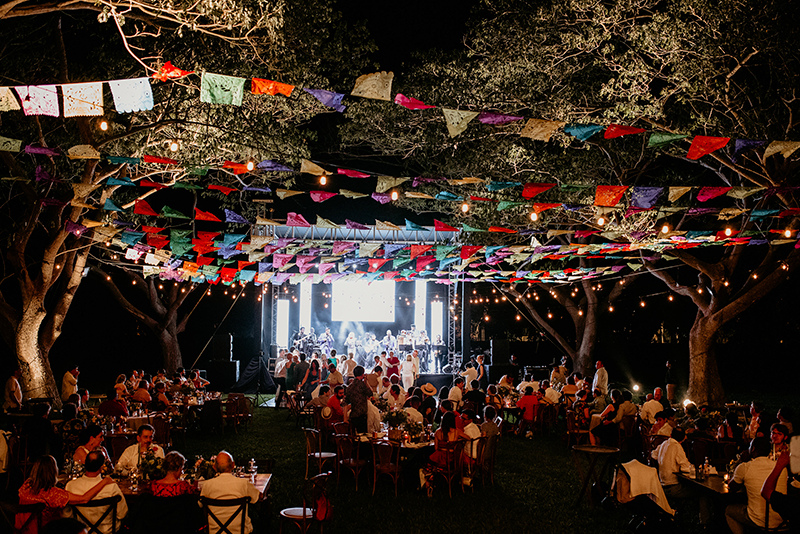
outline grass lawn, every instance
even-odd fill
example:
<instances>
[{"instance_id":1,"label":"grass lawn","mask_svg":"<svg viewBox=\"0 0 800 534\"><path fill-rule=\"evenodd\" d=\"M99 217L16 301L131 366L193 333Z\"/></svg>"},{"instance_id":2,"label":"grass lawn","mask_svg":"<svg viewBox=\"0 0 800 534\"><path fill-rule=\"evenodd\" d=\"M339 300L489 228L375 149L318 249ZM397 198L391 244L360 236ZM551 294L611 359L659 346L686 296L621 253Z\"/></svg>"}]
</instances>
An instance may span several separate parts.
<instances>
[{"instance_id":1,"label":"grass lawn","mask_svg":"<svg viewBox=\"0 0 800 534\"><path fill-rule=\"evenodd\" d=\"M482 487L479 483L473 492L462 493L457 486L451 499L448 495L446 486L441 482L430 499L417 489L419 479L412 470L405 478L396 498L390 478L380 478L374 497L366 472L362 472L358 491L355 491L352 473L344 469L338 489L334 476L328 487L334 507L334 519L325 525L325 531L333 533L360 532L414 533L479 531L500 533L505 532L589 533L596 534L625 532L630 515L625 509L594 508L585 503L574 505L581 484L571 455L562 439L563 421L554 435L529 439L504 437L499 446L496 461L495 486ZM275 464L271 493L273 501L270 531L278 532L280 508L299 506L305 467L305 448L303 434L285 410L277 411L271 408L257 408L250 429L236 434L230 428L222 435L190 435L181 451L191 461L195 455L202 454L207 458L223 449L232 453L239 464L246 465L248 458L274 458ZM693 525L684 524L690 533Z\"/></svg>"}]
</instances>

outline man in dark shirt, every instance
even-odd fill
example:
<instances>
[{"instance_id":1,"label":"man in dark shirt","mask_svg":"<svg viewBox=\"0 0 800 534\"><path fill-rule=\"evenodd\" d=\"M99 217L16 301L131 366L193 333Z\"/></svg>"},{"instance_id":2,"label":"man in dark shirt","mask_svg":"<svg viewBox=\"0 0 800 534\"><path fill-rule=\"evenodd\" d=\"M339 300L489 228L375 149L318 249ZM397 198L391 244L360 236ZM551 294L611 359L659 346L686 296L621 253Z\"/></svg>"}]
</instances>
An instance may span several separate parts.
<instances>
[{"instance_id":1,"label":"man in dark shirt","mask_svg":"<svg viewBox=\"0 0 800 534\"><path fill-rule=\"evenodd\" d=\"M437 392L436 388L431 383L427 383L420 387L420 390L423 395L423 401L420 410L426 423L432 423L434 419L437 409L436 397Z\"/></svg>"},{"instance_id":2,"label":"man in dark shirt","mask_svg":"<svg viewBox=\"0 0 800 534\"><path fill-rule=\"evenodd\" d=\"M359 433L365 433L367 430L367 404L368 400L372 395L372 391L364 380L364 368L361 366L356 366L353 371L354 380L348 386L346 390L346 399L350 406L350 418L351 426Z\"/></svg>"},{"instance_id":3,"label":"man in dark shirt","mask_svg":"<svg viewBox=\"0 0 800 534\"><path fill-rule=\"evenodd\" d=\"M98 414L102 416L113 416L117 417L130 415L125 405L118 400L118 391L116 388L112 388L108 393L105 401L98 406Z\"/></svg>"},{"instance_id":4,"label":"man in dark shirt","mask_svg":"<svg viewBox=\"0 0 800 534\"><path fill-rule=\"evenodd\" d=\"M480 390L480 382L477 380L473 380L470 384L471 389L463 395L463 402L473 404L472 408L476 414L483 414L483 406L485 401L486 395L483 391Z\"/></svg>"}]
</instances>

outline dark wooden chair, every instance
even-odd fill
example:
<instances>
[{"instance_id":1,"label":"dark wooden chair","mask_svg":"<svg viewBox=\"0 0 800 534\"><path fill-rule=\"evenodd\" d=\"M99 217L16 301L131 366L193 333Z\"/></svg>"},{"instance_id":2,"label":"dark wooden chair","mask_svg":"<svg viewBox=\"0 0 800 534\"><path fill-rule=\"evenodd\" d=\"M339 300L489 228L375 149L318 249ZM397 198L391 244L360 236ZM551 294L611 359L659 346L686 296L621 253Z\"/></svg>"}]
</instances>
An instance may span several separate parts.
<instances>
[{"instance_id":1,"label":"dark wooden chair","mask_svg":"<svg viewBox=\"0 0 800 534\"><path fill-rule=\"evenodd\" d=\"M43 513L46 507L44 503L35 503L37 504L17 505L15 512L10 518L6 516L5 510L2 511L3 515L9 523L12 534L19 534L30 531L37 532L41 532ZM16 523L18 516L20 520L20 525L18 529Z\"/></svg>"},{"instance_id":2,"label":"dark wooden chair","mask_svg":"<svg viewBox=\"0 0 800 534\"><path fill-rule=\"evenodd\" d=\"M250 501L249 497L245 497L233 499L212 499L205 497L200 497L200 502L208 521L209 529L212 521L214 522L219 534L236 534L234 530L241 534L245 534L246 528L247 509ZM229 508L235 508L227 519L219 517L222 511ZM231 525L238 517L240 528L236 529Z\"/></svg>"},{"instance_id":3,"label":"dark wooden chair","mask_svg":"<svg viewBox=\"0 0 800 534\"><path fill-rule=\"evenodd\" d=\"M302 506L283 509L280 513L281 518L280 531L282 534L284 521L292 521L300 530L301 534L305 534L310 526L315 523L319 523L321 534L323 530L324 523L327 519L328 514L328 510L321 510L317 507L322 501L327 506L331 506L327 498L327 481L331 473L327 472L321 473L305 481L302 494Z\"/></svg>"},{"instance_id":4,"label":"dark wooden chair","mask_svg":"<svg viewBox=\"0 0 800 534\"><path fill-rule=\"evenodd\" d=\"M122 499L121 495L114 496L100 499L95 499L85 503L72 505L76 518L85 525L87 526L88 534L105 534L105 530L101 530L101 525L107 517L111 516L111 534L115 534L118 531L117 526L117 505ZM88 519L85 514L87 509L92 509L95 508L106 508L96 521Z\"/></svg>"},{"instance_id":5,"label":"dark wooden chair","mask_svg":"<svg viewBox=\"0 0 800 534\"><path fill-rule=\"evenodd\" d=\"M580 428L577 422L577 413L571 409L566 412L567 436L567 445L570 449L574 442L575 445L581 444L582 441L588 440L589 431L588 428Z\"/></svg>"},{"instance_id":6,"label":"dark wooden chair","mask_svg":"<svg viewBox=\"0 0 800 534\"><path fill-rule=\"evenodd\" d=\"M337 488L339 483L341 472L343 468L349 469L354 474L355 482L355 489L357 492L359 475L367 464L367 460L360 458L360 451L359 442L350 435L336 435L334 438L336 443L338 467L337 468Z\"/></svg>"},{"instance_id":7,"label":"dark wooden chair","mask_svg":"<svg viewBox=\"0 0 800 534\"><path fill-rule=\"evenodd\" d=\"M397 496L397 490L398 482L401 478L400 451L400 447L398 444L386 441L372 441L373 455L373 488L372 492L374 496L378 476L383 475L387 475L391 477L395 488L395 496Z\"/></svg>"},{"instance_id":8,"label":"dark wooden chair","mask_svg":"<svg viewBox=\"0 0 800 534\"><path fill-rule=\"evenodd\" d=\"M306 443L306 472L305 477L308 478L309 466L312 460L317 464L318 472L322 472L323 465L329 460L336 462L337 453L327 452L323 451L321 445L321 436L318 430L310 428L304 428Z\"/></svg>"},{"instance_id":9,"label":"dark wooden chair","mask_svg":"<svg viewBox=\"0 0 800 534\"><path fill-rule=\"evenodd\" d=\"M437 474L447 480L449 495L452 498L452 483L457 477L460 478L462 473L463 455L464 447L466 442L463 440L458 440L447 443L441 445L439 450L442 461L434 465L433 470L434 478Z\"/></svg>"}]
</instances>

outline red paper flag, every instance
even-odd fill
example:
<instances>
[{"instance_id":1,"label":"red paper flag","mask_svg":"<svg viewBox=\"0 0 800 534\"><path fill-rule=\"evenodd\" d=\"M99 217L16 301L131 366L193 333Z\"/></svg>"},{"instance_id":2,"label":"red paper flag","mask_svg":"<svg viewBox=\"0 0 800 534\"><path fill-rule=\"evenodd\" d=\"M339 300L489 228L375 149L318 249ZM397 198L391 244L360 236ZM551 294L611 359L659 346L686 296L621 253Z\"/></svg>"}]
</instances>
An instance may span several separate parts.
<instances>
[{"instance_id":1,"label":"red paper flag","mask_svg":"<svg viewBox=\"0 0 800 534\"><path fill-rule=\"evenodd\" d=\"M526 183L522 193L522 197L526 199L530 199L537 195L554 187L557 184L547 183Z\"/></svg>"},{"instance_id":2,"label":"red paper flag","mask_svg":"<svg viewBox=\"0 0 800 534\"><path fill-rule=\"evenodd\" d=\"M387 262L390 261L387 259L372 259L368 260L369 265L369 269L368 272L375 272Z\"/></svg>"},{"instance_id":3,"label":"red paper flag","mask_svg":"<svg viewBox=\"0 0 800 534\"><path fill-rule=\"evenodd\" d=\"M497 202L499 201L490 198L474 196L470 196L470 200L477 201L484 201L493 202Z\"/></svg>"},{"instance_id":4,"label":"red paper flag","mask_svg":"<svg viewBox=\"0 0 800 534\"><path fill-rule=\"evenodd\" d=\"M216 237L220 235L220 232L198 231L197 234L198 239L205 241L213 241Z\"/></svg>"},{"instance_id":5,"label":"red paper flag","mask_svg":"<svg viewBox=\"0 0 800 534\"><path fill-rule=\"evenodd\" d=\"M353 170L338 168L337 171L338 174L342 174L352 178L368 178L372 175Z\"/></svg>"},{"instance_id":6,"label":"red paper flag","mask_svg":"<svg viewBox=\"0 0 800 534\"><path fill-rule=\"evenodd\" d=\"M460 231L456 228L452 226L446 224L440 221L435 219L434 222L435 231L443 232L448 231L453 232L457 232Z\"/></svg>"},{"instance_id":7,"label":"red paper flag","mask_svg":"<svg viewBox=\"0 0 800 534\"><path fill-rule=\"evenodd\" d=\"M178 164L177 160L172 159L168 158L163 158L144 154L143 161L147 163L171 164Z\"/></svg>"},{"instance_id":8,"label":"red paper flag","mask_svg":"<svg viewBox=\"0 0 800 534\"><path fill-rule=\"evenodd\" d=\"M625 135L643 133L646 131L645 129L632 127L623 125L611 124L606 129L604 133L604 139L610 139L620 137Z\"/></svg>"},{"instance_id":9,"label":"red paper flag","mask_svg":"<svg viewBox=\"0 0 800 534\"><path fill-rule=\"evenodd\" d=\"M709 200L723 195L732 190L732 187L702 187L698 193L697 198L698 202L705 202Z\"/></svg>"},{"instance_id":10,"label":"red paper flag","mask_svg":"<svg viewBox=\"0 0 800 534\"><path fill-rule=\"evenodd\" d=\"M208 245L195 245L191 248L199 254L206 254L212 252L218 251L220 247L216 247Z\"/></svg>"},{"instance_id":11,"label":"red paper flag","mask_svg":"<svg viewBox=\"0 0 800 534\"><path fill-rule=\"evenodd\" d=\"M230 194L230 193L234 191L239 191L235 188L227 187L225 186L212 184L208 186L209 191L210 190L218 190L225 194L226 196Z\"/></svg>"},{"instance_id":12,"label":"red paper flag","mask_svg":"<svg viewBox=\"0 0 800 534\"><path fill-rule=\"evenodd\" d=\"M538 214L542 212L554 208L559 207L563 204L559 203L533 203L533 209L536 214Z\"/></svg>"},{"instance_id":13,"label":"red paper flag","mask_svg":"<svg viewBox=\"0 0 800 534\"><path fill-rule=\"evenodd\" d=\"M212 214L213 213L203 211L195 207L195 220L209 221L218 222L223 222L219 218Z\"/></svg>"},{"instance_id":14,"label":"red paper flag","mask_svg":"<svg viewBox=\"0 0 800 534\"><path fill-rule=\"evenodd\" d=\"M239 163L226 161L221 168L231 169L235 175L243 174L251 171L246 164Z\"/></svg>"},{"instance_id":15,"label":"red paper flag","mask_svg":"<svg viewBox=\"0 0 800 534\"><path fill-rule=\"evenodd\" d=\"M169 242L169 238L163 236L159 236L155 234L147 234L146 238L147 244L156 248L157 249L163 249Z\"/></svg>"},{"instance_id":16,"label":"red paper flag","mask_svg":"<svg viewBox=\"0 0 800 534\"><path fill-rule=\"evenodd\" d=\"M389 280L393 279L399 272L400 271L390 271L382 274L383 279L388 281Z\"/></svg>"},{"instance_id":17,"label":"red paper flag","mask_svg":"<svg viewBox=\"0 0 800 534\"><path fill-rule=\"evenodd\" d=\"M460 258L463 260L466 260L473 256L479 250L483 247L481 246L462 246L460 254Z\"/></svg>"},{"instance_id":18,"label":"red paper flag","mask_svg":"<svg viewBox=\"0 0 800 534\"><path fill-rule=\"evenodd\" d=\"M511 233L517 233L517 231L515 230L510 229L502 227L494 226L490 226L488 229L489 232Z\"/></svg>"},{"instance_id":19,"label":"red paper flag","mask_svg":"<svg viewBox=\"0 0 800 534\"><path fill-rule=\"evenodd\" d=\"M240 271L246 267L255 263L256 262L248 261L240 261L242 260L238 261L238 270L240 270Z\"/></svg>"},{"instance_id":20,"label":"red paper flag","mask_svg":"<svg viewBox=\"0 0 800 534\"><path fill-rule=\"evenodd\" d=\"M410 250L410 259L412 260L426 252L433 247L430 245L411 245Z\"/></svg>"},{"instance_id":21,"label":"red paper flag","mask_svg":"<svg viewBox=\"0 0 800 534\"><path fill-rule=\"evenodd\" d=\"M195 71L184 71L172 65L171 61L167 61L160 69L158 72L153 74L152 77L161 81L165 82L170 79L177 79L192 73Z\"/></svg>"},{"instance_id":22,"label":"red paper flag","mask_svg":"<svg viewBox=\"0 0 800 534\"><path fill-rule=\"evenodd\" d=\"M428 255L430 256L423 256L419 257L416 261L416 271L420 271L435 260L435 256Z\"/></svg>"},{"instance_id":23,"label":"red paper flag","mask_svg":"<svg viewBox=\"0 0 800 534\"><path fill-rule=\"evenodd\" d=\"M273 95L282 94L288 97L290 96L295 86L265 79L253 78L251 81L251 92L254 94L264 94Z\"/></svg>"},{"instance_id":24,"label":"red paper flag","mask_svg":"<svg viewBox=\"0 0 800 534\"><path fill-rule=\"evenodd\" d=\"M624 194L628 187L629 186L597 186L596 190L595 205L606 207L615 207Z\"/></svg>"},{"instance_id":25,"label":"red paper flag","mask_svg":"<svg viewBox=\"0 0 800 534\"><path fill-rule=\"evenodd\" d=\"M286 226L305 227L311 227L311 225L306 221L302 215L293 212L287 213L287 219Z\"/></svg>"},{"instance_id":26,"label":"red paper flag","mask_svg":"<svg viewBox=\"0 0 800 534\"><path fill-rule=\"evenodd\" d=\"M726 146L730 139L731 138L725 137L695 136L689 149L687 155L687 159L696 160L702 157Z\"/></svg>"},{"instance_id":27,"label":"red paper flag","mask_svg":"<svg viewBox=\"0 0 800 534\"><path fill-rule=\"evenodd\" d=\"M136 200L135 202L134 213L137 214L152 216L158 217L159 216L146 201L142 200Z\"/></svg>"},{"instance_id":28,"label":"red paper flag","mask_svg":"<svg viewBox=\"0 0 800 534\"><path fill-rule=\"evenodd\" d=\"M155 227L154 227L143 225L142 227L142 231L146 233L151 233L155 234L165 230L165 228Z\"/></svg>"},{"instance_id":29,"label":"red paper flag","mask_svg":"<svg viewBox=\"0 0 800 534\"><path fill-rule=\"evenodd\" d=\"M138 185L142 186L143 187L150 187L155 188L160 190L161 189L167 188L170 186L163 184L157 183L147 179L143 179L139 181Z\"/></svg>"},{"instance_id":30,"label":"red paper flag","mask_svg":"<svg viewBox=\"0 0 800 534\"><path fill-rule=\"evenodd\" d=\"M213 262L215 258L211 257L203 256L199 256L195 259L197 264L202 266L209 265Z\"/></svg>"}]
</instances>

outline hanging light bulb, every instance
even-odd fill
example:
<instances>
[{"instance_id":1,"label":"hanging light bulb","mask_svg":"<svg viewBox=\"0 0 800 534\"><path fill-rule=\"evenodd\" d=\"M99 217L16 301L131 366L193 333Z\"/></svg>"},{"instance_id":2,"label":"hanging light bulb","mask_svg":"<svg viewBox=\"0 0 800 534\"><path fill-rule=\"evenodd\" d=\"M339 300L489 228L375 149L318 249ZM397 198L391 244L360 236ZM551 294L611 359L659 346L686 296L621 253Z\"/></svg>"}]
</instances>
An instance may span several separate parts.
<instances>
[{"instance_id":1,"label":"hanging light bulb","mask_svg":"<svg viewBox=\"0 0 800 534\"><path fill-rule=\"evenodd\" d=\"M583 315L583 311L581 310L579 310L578 313L579 316L582 316Z\"/></svg>"},{"instance_id":2,"label":"hanging light bulb","mask_svg":"<svg viewBox=\"0 0 800 534\"><path fill-rule=\"evenodd\" d=\"M519 321L521 320L521 317L518 313L516 316L516 320Z\"/></svg>"},{"instance_id":3,"label":"hanging light bulb","mask_svg":"<svg viewBox=\"0 0 800 534\"><path fill-rule=\"evenodd\" d=\"M101 131L107 131L109 128L109 123L104 119L100 121L98 126Z\"/></svg>"},{"instance_id":4,"label":"hanging light bulb","mask_svg":"<svg viewBox=\"0 0 800 534\"><path fill-rule=\"evenodd\" d=\"M661 232L665 234L669 233L670 229L669 225L668 224L664 224L661 229Z\"/></svg>"},{"instance_id":5,"label":"hanging light bulb","mask_svg":"<svg viewBox=\"0 0 800 534\"><path fill-rule=\"evenodd\" d=\"M614 307L610 305L608 308L609 312L613 312L614 311Z\"/></svg>"},{"instance_id":6,"label":"hanging light bulb","mask_svg":"<svg viewBox=\"0 0 800 534\"><path fill-rule=\"evenodd\" d=\"M180 148L179 144L177 140L171 140L169 146L169 150L172 152L177 152Z\"/></svg>"},{"instance_id":7,"label":"hanging light bulb","mask_svg":"<svg viewBox=\"0 0 800 534\"><path fill-rule=\"evenodd\" d=\"M552 319L553 318L553 314L550 312L549 311L547 315L548 319Z\"/></svg>"},{"instance_id":8,"label":"hanging light bulb","mask_svg":"<svg viewBox=\"0 0 800 534\"><path fill-rule=\"evenodd\" d=\"M644 300L641 300L640 303L640 307L642 307L642 308L646 306L646 304Z\"/></svg>"},{"instance_id":9,"label":"hanging light bulb","mask_svg":"<svg viewBox=\"0 0 800 534\"><path fill-rule=\"evenodd\" d=\"M726 227L724 231L724 234L727 236L731 236L732 234L732 230L730 227Z\"/></svg>"},{"instance_id":10,"label":"hanging light bulb","mask_svg":"<svg viewBox=\"0 0 800 534\"><path fill-rule=\"evenodd\" d=\"M668 298L669 301L673 301L674 299L673 295L669 295Z\"/></svg>"},{"instance_id":11,"label":"hanging light bulb","mask_svg":"<svg viewBox=\"0 0 800 534\"><path fill-rule=\"evenodd\" d=\"M530 213L530 217L531 221L537 221L539 217L537 213L535 211Z\"/></svg>"},{"instance_id":12,"label":"hanging light bulb","mask_svg":"<svg viewBox=\"0 0 800 534\"><path fill-rule=\"evenodd\" d=\"M247 170L249 171L253 171L255 168L255 162L251 159L247 161L246 166Z\"/></svg>"},{"instance_id":13,"label":"hanging light bulb","mask_svg":"<svg viewBox=\"0 0 800 534\"><path fill-rule=\"evenodd\" d=\"M327 184L327 178L324 174L319 177L319 181L320 185L324 185L323 186Z\"/></svg>"},{"instance_id":14,"label":"hanging light bulb","mask_svg":"<svg viewBox=\"0 0 800 534\"><path fill-rule=\"evenodd\" d=\"M726 279L723 283L724 286L727 287L729 286L729 283Z\"/></svg>"},{"instance_id":15,"label":"hanging light bulb","mask_svg":"<svg viewBox=\"0 0 800 534\"><path fill-rule=\"evenodd\" d=\"M487 315L486 316L485 314L484 319L487 323L490 319L491 318Z\"/></svg>"},{"instance_id":16,"label":"hanging light bulb","mask_svg":"<svg viewBox=\"0 0 800 534\"><path fill-rule=\"evenodd\" d=\"M392 191L391 194L391 200L395 201L398 199L398 195L399 196L397 191Z\"/></svg>"},{"instance_id":17,"label":"hanging light bulb","mask_svg":"<svg viewBox=\"0 0 800 534\"><path fill-rule=\"evenodd\" d=\"M787 238L791 238L792 232L790 229L786 229L784 233L785 237Z\"/></svg>"},{"instance_id":18,"label":"hanging light bulb","mask_svg":"<svg viewBox=\"0 0 800 534\"><path fill-rule=\"evenodd\" d=\"M604 225L606 221L604 217L604 216L600 215L602 216L598 217L597 222L598 225L602 226Z\"/></svg>"}]
</instances>

